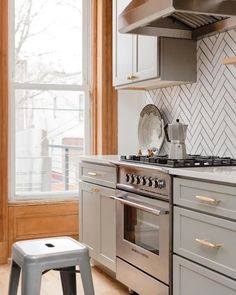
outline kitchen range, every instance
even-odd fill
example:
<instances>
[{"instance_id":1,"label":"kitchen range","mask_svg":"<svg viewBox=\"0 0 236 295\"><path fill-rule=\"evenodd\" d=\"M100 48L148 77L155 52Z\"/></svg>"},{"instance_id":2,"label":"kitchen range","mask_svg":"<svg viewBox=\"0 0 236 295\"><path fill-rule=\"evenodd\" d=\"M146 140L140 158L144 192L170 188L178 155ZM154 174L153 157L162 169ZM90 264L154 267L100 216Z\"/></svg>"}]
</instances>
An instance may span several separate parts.
<instances>
[{"instance_id":1,"label":"kitchen range","mask_svg":"<svg viewBox=\"0 0 236 295\"><path fill-rule=\"evenodd\" d=\"M137 292L141 294L145 293L150 294L157 292L159 294L169 294L171 253L170 249L172 241L170 236L171 230L170 212L171 188L171 179L168 174L139 167L131 167L121 164L118 169L118 180L116 194L116 212L117 227L116 231L117 235L117 266L116 275L117 279Z\"/></svg>"}]
</instances>

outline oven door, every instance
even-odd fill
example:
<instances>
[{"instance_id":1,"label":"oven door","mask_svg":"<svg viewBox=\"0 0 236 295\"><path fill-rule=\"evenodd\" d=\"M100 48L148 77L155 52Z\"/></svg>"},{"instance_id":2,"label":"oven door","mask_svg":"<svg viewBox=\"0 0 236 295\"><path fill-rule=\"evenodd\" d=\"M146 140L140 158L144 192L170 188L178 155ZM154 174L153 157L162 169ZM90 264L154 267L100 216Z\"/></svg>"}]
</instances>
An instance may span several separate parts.
<instances>
[{"instance_id":1,"label":"oven door","mask_svg":"<svg viewBox=\"0 0 236 295\"><path fill-rule=\"evenodd\" d=\"M169 284L169 207L169 203L154 199L149 198L123 191L117 190L116 193L116 197L117 237L117 256L127 262L167 284Z\"/></svg>"}]
</instances>

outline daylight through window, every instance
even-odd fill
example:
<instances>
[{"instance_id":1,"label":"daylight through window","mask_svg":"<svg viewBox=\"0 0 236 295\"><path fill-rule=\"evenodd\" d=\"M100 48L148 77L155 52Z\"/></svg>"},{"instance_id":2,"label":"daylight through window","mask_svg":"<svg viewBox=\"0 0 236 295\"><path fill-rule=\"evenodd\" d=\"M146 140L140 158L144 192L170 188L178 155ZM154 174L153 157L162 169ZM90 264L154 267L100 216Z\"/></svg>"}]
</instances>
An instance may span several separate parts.
<instances>
[{"instance_id":1,"label":"daylight through window","mask_svg":"<svg viewBox=\"0 0 236 295\"><path fill-rule=\"evenodd\" d=\"M11 51L10 55L12 116L14 123L11 127L13 136L11 136L12 144L12 177L14 184L12 195L17 198L35 198L45 196L61 196L70 195L78 191L78 156L89 151L89 126L88 111L89 107L88 62L89 53L88 38L89 34L88 1L78 0L54 0L50 1L44 0L13 0L11 35Z\"/></svg>"}]
</instances>

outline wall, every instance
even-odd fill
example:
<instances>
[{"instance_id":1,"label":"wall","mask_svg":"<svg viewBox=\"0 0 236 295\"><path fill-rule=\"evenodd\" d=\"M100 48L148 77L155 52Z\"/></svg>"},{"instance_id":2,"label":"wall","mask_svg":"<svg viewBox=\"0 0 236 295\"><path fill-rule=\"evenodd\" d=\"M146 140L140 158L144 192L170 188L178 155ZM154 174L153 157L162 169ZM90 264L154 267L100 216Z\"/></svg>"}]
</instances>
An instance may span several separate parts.
<instances>
[{"instance_id":1,"label":"wall","mask_svg":"<svg viewBox=\"0 0 236 295\"><path fill-rule=\"evenodd\" d=\"M138 135L137 131L138 129L138 125L139 115L143 107L145 106L146 102L145 91L138 91L120 90L118 93L118 117L119 115L118 122L118 154L136 154L139 147L138 140Z\"/></svg>"},{"instance_id":2,"label":"wall","mask_svg":"<svg viewBox=\"0 0 236 295\"><path fill-rule=\"evenodd\" d=\"M198 41L197 50L197 63L198 79L197 83L173 87L157 90L153 90L145 92L145 102L155 104L160 110L166 123L173 122L178 118L183 122L189 125L186 144L188 153L194 154L228 156L236 157L236 66L232 65L228 66L222 65L222 60L227 56L232 56L236 55L236 30L232 30L228 32L223 33ZM164 153L168 153L168 145L165 141L162 151ZM138 101L139 106L143 104L144 97ZM133 139L133 148L135 143L136 139ZM132 114L132 118L135 118L135 114ZM121 117L123 121L123 115L120 113Z\"/></svg>"}]
</instances>

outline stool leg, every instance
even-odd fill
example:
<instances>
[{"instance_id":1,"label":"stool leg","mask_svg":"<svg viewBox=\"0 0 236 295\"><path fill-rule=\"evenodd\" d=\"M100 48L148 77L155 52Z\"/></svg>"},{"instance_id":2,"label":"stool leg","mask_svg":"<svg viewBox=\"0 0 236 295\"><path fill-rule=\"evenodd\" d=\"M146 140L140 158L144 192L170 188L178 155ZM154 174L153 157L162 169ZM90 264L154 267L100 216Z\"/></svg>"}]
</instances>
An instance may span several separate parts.
<instances>
[{"instance_id":1,"label":"stool leg","mask_svg":"<svg viewBox=\"0 0 236 295\"><path fill-rule=\"evenodd\" d=\"M94 295L94 290L92 277L90 263L90 259L88 255L85 255L80 259L79 264L81 277L83 285L84 293L86 295Z\"/></svg>"},{"instance_id":2,"label":"stool leg","mask_svg":"<svg viewBox=\"0 0 236 295\"><path fill-rule=\"evenodd\" d=\"M63 292L64 295L75 295L77 294L76 289L76 281L75 266L72 266L68 267L60 268L60 272L62 288Z\"/></svg>"},{"instance_id":3,"label":"stool leg","mask_svg":"<svg viewBox=\"0 0 236 295\"><path fill-rule=\"evenodd\" d=\"M40 295L41 283L42 270L37 266L39 265L32 266L34 265L27 265L27 264L23 267L22 268L22 295Z\"/></svg>"},{"instance_id":4,"label":"stool leg","mask_svg":"<svg viewBox=\"0 0 236 295\"><path fill-rule=\"evenodd\" d=\"M60 270L60 274L62 286L63 292L64 295L75 295L77 294L76 287L76 279L75 266L70 267L62 268Z\"/></svg>"},{"instance_id":5,"label":"stool leg","mask_svg":"<svg viewBox=\"0 0 236 295\"><path fill-rule=\"evenodd\" d=\"M19 265L13 260L12 259L11 267L10 278L9 282L8 295L16 295L17 293L18 286L19 282L19 280L21 269Z\"/></svg>"}]
</instances>

